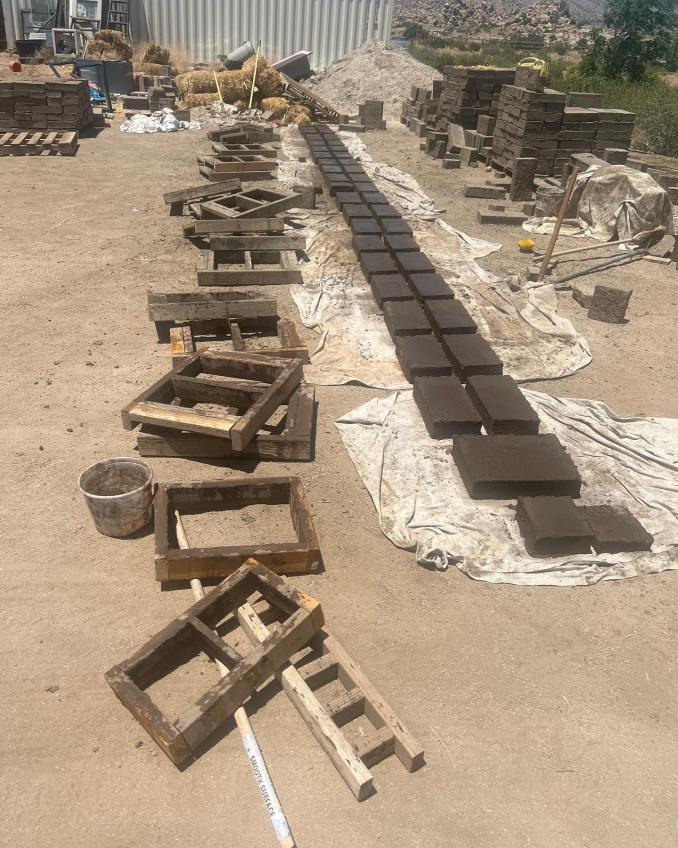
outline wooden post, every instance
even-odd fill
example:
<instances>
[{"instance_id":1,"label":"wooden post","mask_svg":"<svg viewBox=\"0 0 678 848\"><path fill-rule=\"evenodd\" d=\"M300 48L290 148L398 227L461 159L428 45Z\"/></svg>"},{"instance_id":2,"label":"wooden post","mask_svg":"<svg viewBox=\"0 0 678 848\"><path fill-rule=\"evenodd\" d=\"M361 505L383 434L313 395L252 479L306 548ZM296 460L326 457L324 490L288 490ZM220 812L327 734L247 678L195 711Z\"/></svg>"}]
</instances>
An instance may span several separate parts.
<instances>
[{"instance_id":1,"label":"wooden post","mask_svg":"<svg viewBox=\"0 0 678 848\"><path fill-rule=\"evenodd\" d=\"M574 166L568 181L554 229L554 231L549 242L540 270L538 278L538 282L542 282L548 266L556 244L576 182L579 171L578 166Z\"/></svg>"}]
</instances>

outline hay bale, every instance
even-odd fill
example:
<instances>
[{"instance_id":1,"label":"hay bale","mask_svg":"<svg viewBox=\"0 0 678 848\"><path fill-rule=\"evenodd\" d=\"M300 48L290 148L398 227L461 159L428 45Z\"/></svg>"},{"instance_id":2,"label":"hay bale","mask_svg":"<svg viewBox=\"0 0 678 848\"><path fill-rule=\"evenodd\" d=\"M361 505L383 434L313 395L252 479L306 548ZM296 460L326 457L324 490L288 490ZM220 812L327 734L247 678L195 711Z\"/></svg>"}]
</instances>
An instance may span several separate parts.
<instances>
[{"instance_id":1,"label":"hay bale","mask_svg":"<svg viewBox=\"0 0 678 848\"><path fill-rule=\"evenodd\" d=\"M165 73L166 66L158 64L146 62L138 62L134 61L134 71L142 73L152 76L159 76Z\"/></svg>"},{"instance_id":2,"label":"hay bale","mask_svg":"<svg viewBox=\"0 0 678 848\"><path fill-rule=\"evenodd\" d=\"M283 119L283 123L287 125L307 125L312 123L312 117L311 110L306 106L299 104L295 104L289 108Z\"/></svg>"},{"instance_id":3,"label":"hay bale","mask_svg":"<svg viewBox=\"0 0 678 848\"><path fill-rule=\"evenodd\" d=\"M188 94L179 101L179 107L183 109L188 109L199 106L207 106L215 103L219 103L218 95L214 92L212 93L206 93Z\"/></svg>"},{"instance_id":4,"label":"hay bale","mask_svg":"<svg viewBox=\"0 0 678 848\"><path fill-rule=\"evenodd\" d=\"M263 111L271 112L271 117L275 119L282 118L286 113L290 107L289 103L285 98L279 97L269 97L261 100L261 107Z\"/></svg>"},{"instance_id":5,"label":"hay bale","mask_svg":"<svg viewBox=\"0 0 678 848\"><path fill-rule=\"evenodd\" d=\"M87 55L95 57L99 59L117 59L126 61L130 61L133 56L133 52L132 48L125 40L121 32L114 30L101 29L95 35L87 44Z\"/></svg>"},{"instance_id":6,"label":"hay bale","mask_svg":"<svg viewBox=\"0 0 678 848\"><path fill-rule=\"evenodd\" d=\"M281 94L284 89L282 78L276 70L269 67L269 64L265 57L260 56L257 64L256 81L256 87L258 91L259 98L264 98L275 97ZM251 92L252 81L255 69L256 57L250 57L243 65L242 72L247 92Z\"/></svg>"},{"instance_id":7,"label":"hay bale","mask_svg":"<svg viewBox=\"0 0 678 848\"><path fill-rule=\"evenodd\" d=\"M168 50L155 43L151 42L146 45L141 54L140 61L143 63L148 63L160 65L168 65L170 62L170 55Z\"/></svg>"},{"instance_id":8,"label":"hay bale","mask_svg":"<svg viewBox=\"0 0 678 848\"><path fill-rule=\"evenodd\" d=\"M209 71L193 71L178 75L176 81L180 98L183 102L191 95L206 93L211 93L215 95L214 100L219 100L214 74ZM216 74L224 102L231 103L244 96L245 92L242 71L225 71Z\"/></svg>"}]
</instances>

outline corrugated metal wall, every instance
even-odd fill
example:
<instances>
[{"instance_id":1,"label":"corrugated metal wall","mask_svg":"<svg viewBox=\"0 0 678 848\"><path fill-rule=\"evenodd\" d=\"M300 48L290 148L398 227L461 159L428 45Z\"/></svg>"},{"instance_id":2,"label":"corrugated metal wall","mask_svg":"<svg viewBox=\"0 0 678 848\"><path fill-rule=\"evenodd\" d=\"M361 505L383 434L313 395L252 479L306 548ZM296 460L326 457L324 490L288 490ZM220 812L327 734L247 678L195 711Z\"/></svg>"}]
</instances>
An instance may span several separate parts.
<instances>
[{"instance_id":1,"label":"corrugated metal wall","mask_svg":"<svg viewBox=\"0 0 678 848\"><path fill-rule=\"evenodd\" d=\"M302 49L313 50L312 67L322 67L347 54L368 40L390 40L394 0L130 0L132 33L135 43L152 40L166 46L183 48L194 61L210 61L218 54L228 53L246 40L261 40L263 53L268 57L281 58ZM20 29L19 9L28 7L30 0L2 0L10 40Z\"/></svg>"}]
</instances>

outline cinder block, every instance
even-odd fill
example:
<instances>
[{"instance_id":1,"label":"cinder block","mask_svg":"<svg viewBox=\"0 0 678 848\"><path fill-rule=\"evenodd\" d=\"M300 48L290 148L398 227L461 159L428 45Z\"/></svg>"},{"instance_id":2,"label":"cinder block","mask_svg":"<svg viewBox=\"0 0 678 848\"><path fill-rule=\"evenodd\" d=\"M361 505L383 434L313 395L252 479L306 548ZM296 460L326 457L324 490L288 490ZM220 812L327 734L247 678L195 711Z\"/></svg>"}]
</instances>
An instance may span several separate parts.
<instances>
[{"instance_id":1,"label":"cinder block","mask_svg":"<svg viewBox=\"0 0 678 848\"><path fill-rule=\"evenodd\" d=\"M532 557L556 557L578 554L590 554L593 541L593 534L582 510L577 507L571 497L558 497L539 496L535 497L518 497L516 518L528 552Z\"/></svg>"},{"instance_id":2,"label":"cinder block","mask_svg":"<svg viewBox=\"0 0 678 848\"><path fill-rule=\"evenodd\" d=\"M389 333L393 339L399 336L410 336L431 334L431 326L422 308L417 302L413 301L390 301L383 304L383 316Z\"/></svg>"},{"instance_id":3,"label":"cinder block","mask_svg":"<svg viewBox=\"0 0 678 848\"><path fill-rule=\"evenodd\" d=\"M415 377L414 381L413 396L429 434L433 439L447 439L459 434L480 433L481 421L479 415L466 395L460 382L454 376L444 376L440 377Z\"/></svg>"},{"instance_id":4,"label":"cinder block","mask_svg":"<svg viewBox=\"0 0 678 848\"><path fill-rule=\"evenodd\" d=\"M490 434L537 434L539 430L539 417L530 405L514 380L509 375L480 375L468 377L466 390L481 416L486 431Z\"/></svg>"},{"instance_id":5,"label":"cinder block","mask_svg":"<svg viewBox=\"0 0 678 848\"><path fill-rule=\"evenodd\" d=\"M604 505L582 507L581 509L591 528L593 536L593 546L597 554L641 551L650 550L655 539L630 512L627 508Z\"/></svg>"},{"instance_id":6,"label":"cinder block","mask_svg":"<svg viewBox=\"0 0 678 848\"><path fill-rule=\"evenodd\" d=\"M427 300L423 301L424 310L436 335L441 336L445 334L462 333L474 333L478 330L476 324L462 303L457 300Z\"/></svg>"},{"instance_id":7,"label":"cinder block","mask_svg":"<svg viewBox=\"0 0 678 848\"><path fill-rule=\"evenodd\" d=\"M484 338L476 334L445 334L441 336L441 341L457 376L463 382L473 375L483 375L502 374L503 364Z\"/></svg>"},{"instance_id":8,"label":"cinder block","mask_svg":"<svg viewBox=\"0 0 678 848\"><path fill-rule=\"evenodd\" d=\"M579 498L581 488L581 479L573 462L554 434L521 436L511 435L462 435L454 439L453 457L470 497L476 499L511 499L523 496L532 497L541 495Z\"/></svg>"},{"instance_id":9,"label":"cinder block","mask_svg":"<svg viewBox=\"0 0 678 848\"><path fill-rule=\"evenodd\" d=\"M452 375L452 368L440 343L432 334L413 336L402 336L395 339L396 354L406 377L410 383L418 376L447 376Z\"/></svg>"}]
</instances>

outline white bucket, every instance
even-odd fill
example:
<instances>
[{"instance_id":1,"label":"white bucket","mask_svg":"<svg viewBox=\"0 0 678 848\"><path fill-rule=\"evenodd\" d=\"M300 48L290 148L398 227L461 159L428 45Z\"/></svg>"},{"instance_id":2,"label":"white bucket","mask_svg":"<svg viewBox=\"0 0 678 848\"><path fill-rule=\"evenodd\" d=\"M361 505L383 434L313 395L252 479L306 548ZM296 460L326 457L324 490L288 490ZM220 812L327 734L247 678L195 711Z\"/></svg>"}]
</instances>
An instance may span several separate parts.
<instances>
[{"instance_id":1,"label":"white bucket","mask_svg":"<svg viewBox=\"0 0 678 848\"><path fill-rule=\"evenodd\" d=\"M97 530L104 535L115 537L126 537L146 526L151 521L153 509L152 470L142 461L132 458L119 457L100 461L87 468L80 476L78 484L92 515Z\"/></svg>"}]
</instances>

